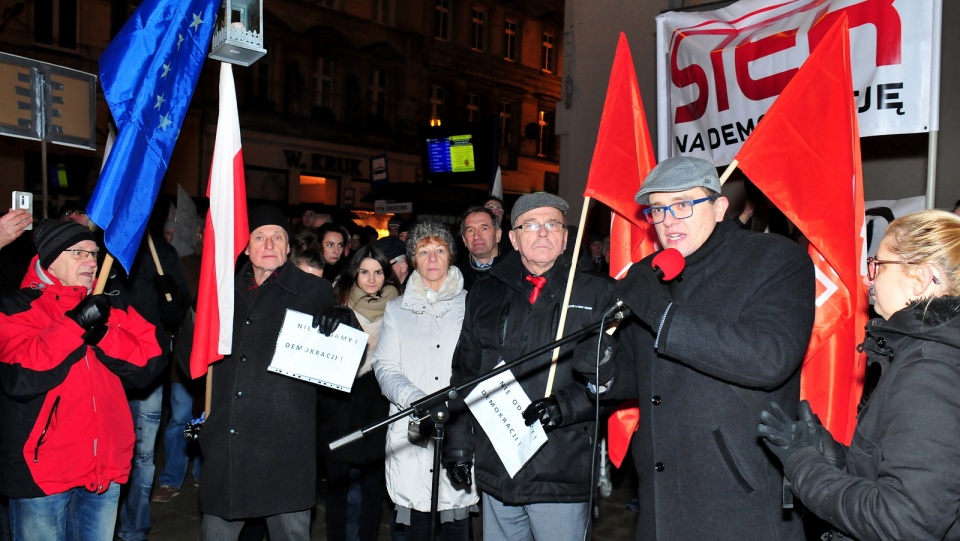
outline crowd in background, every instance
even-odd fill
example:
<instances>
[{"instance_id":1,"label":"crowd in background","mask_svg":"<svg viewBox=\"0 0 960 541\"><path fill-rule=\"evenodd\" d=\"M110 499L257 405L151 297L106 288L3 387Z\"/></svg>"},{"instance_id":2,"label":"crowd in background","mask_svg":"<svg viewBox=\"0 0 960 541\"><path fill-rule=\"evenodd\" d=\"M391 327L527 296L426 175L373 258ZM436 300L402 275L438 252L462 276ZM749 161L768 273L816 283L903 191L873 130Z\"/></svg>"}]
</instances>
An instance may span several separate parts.
<instances>
[{"instance_id":1,"label":"crowd in background","mask_svg":"<svg viewBox=\"0 0 960 541\"><path fill-rule=\"evenodd\" d=\"M852 444L844 445L831 436L799 395L799 367L813 323L813 267L798 243L755 232L775 230L777 213L751 192L740 212L729 212L713 167L699 159L667 159L653 170L636 197L664 246L681 251L687 266L680 281L662 280L642 260L618 283L608 278L610 239L604 232L586 232L569 302L563 300L575 227L566 223L567 202L543 192L521 196L510 210L496 196L465 208L456 228L433 220L390 218L385 234L305 208L298 218L268 206L250 209L250 241L237 264L233 352L218 367L206 405L203 382L187 376L199 279L200 251L180 255L171 244L178 223L158 214L129 272L115 264L107 277L97 276L106 255L101 232L88 220L81 202L63 207L57 218L38 222L25 210L0 216L0 452L7 463L0 467L0 539L148 539L151 503L169 503L188 481L199 485L204 539L307 538L320 478L325 479L326 539L367 541L378 538L385 496L392 504L389 527L395 541L427 540L435 527L444 541L475 539L577 539L587 535L597 453L594 413L629 398L647 400L632 447L639 478L637 538L802 539L814 529L825 539L960 538L957 527L960 406L950 392L960 381L955 327L960 308L960 218L944 211L924 211L892 222L865 277L877 302L864 345L871 368ZM325 444L407 408L449 384L463 383L554 339L562 301L576 308L560 335L594 322L618 298L636 314L619 330L563 348L555 384L548 356L516 370L517 382L530 399L523 418L546 429L549 442L515 475L507 474L486 432L461 399L450 401L451 424L443 448L438 494L434 494L432 418L402 419L334 451ZM329 336L342 324L358 328L369 336L351 392L346 393L266 372L286 309L308 313L318 331ZM814 525L798 511L803 506L824 521ZM794 512L785 507L790 491L800 499ZM102 295L91 291L97 280L107 281ZM792 224L784 224L783 236L797 237ZM431 503L437 504L439 522L431 523ZM195 437L205 409L213 413ZM91 410L82 404L91 396L100 403Z\"/></svg>"}]
</instances>

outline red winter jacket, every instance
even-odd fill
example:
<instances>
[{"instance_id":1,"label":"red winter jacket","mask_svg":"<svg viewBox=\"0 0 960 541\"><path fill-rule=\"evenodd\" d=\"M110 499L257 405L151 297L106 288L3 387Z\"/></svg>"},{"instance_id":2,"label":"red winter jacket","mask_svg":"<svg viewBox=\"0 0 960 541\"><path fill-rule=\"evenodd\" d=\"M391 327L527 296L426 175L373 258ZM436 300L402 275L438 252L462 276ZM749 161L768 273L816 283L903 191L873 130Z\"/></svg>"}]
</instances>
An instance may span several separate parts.
<instances>
[{"instance_id":1,"label":"red winter jacket","mask_svg":"<svg viewBox=\"0 0 960 541\"><path fill-rule=\"evenodd\" d=\"M81 337L84 330L64 314L89 294L86 288L65 286L39 269L35 258L24 280L25 287L0 299L0 405L0 494L14 499L56 494L80 486L94 492L105 492L110 482L125 483L129 475L135 438L132 419L123 386L149 382L164 366L153 326L131 308L112 308L107 325L109 330L97 346L86 346Z\"/></svg>"}]
</instances>

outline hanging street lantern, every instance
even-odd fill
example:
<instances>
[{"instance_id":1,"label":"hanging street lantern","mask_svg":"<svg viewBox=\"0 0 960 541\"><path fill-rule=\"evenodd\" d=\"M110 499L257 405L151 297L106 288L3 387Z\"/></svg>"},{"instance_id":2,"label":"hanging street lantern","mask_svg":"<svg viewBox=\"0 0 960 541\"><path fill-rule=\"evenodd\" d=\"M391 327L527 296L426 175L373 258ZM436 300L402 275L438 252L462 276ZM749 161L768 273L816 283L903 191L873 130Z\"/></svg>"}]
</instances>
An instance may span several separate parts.
<instances>
[{"instance_id":1,"label":"hanging street lantern","mask_svg":"<svg viewBox=\"0 0 960 541\"><path fill-rule=\"evenodd\" d=\"M266 54L263 44L263 9L262 0L224 0L218 15L217 26L213 36L209 58L247 67Z\"/></svg>"}]
</instances>

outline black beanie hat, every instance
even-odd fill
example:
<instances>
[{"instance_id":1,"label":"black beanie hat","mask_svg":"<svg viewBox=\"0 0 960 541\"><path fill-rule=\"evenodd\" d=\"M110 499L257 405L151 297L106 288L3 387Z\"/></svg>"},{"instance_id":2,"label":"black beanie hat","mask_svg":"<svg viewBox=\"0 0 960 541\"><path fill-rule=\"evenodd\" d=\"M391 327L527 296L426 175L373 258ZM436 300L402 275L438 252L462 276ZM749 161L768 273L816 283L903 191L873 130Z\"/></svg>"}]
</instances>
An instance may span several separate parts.
<instances>
[{"instance_id":1,"label":"black beanie hat","mask_svg":"<svg viewBox=\"0 0 960 541\"><path fill-rule=\"evenodd\" d=\"M77 243L86 240L97 242L94 234L86 227L78 223L48 219L38 225L34 235L40 264L43 269L47 269L59 256L62 252Z\"/></svg>"},{"instance_id":2,"label":"black beanie hat","mask_svg":"<svg viewBox=\"0 0 960 541\"><path fill-rule=\"evenodd\" d=\"M291 234L289 221L278 208L268 206L258 206L249 211L248 215L249 229L250 233L263 226L268 225L276 225L282 227L286 232L289 240Z\"/></svg>"}]
</instances>

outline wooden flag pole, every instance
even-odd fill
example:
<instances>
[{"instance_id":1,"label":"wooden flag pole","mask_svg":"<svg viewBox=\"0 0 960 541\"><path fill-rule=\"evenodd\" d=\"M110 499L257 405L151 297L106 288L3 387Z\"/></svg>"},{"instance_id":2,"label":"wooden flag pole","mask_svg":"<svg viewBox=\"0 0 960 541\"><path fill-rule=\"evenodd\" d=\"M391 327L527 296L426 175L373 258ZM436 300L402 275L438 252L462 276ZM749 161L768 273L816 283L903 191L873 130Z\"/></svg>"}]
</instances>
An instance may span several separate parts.
<instances>
[{"instance_id":1,"label":"wooden flag pole","mask_svg":"<svg viewBox=\"0 0 960 541\"><path fill-rule=\"evenodd\" d=\"M152 236L148 232L147 234L148 246L157 271L159 276L163 276L164 274L156 249ZM167 302L172 302L172 297L170 293L166 293L165 298Z\"/></svg>"},{"instance_id":2,"label":"wooden flag pole","mask_svg":"<svg viewBox=\"0 0 960 541\"><path fill-rule=\"evenodd\" d=\"M738 166L738 160L734 159L728 166L721 176L719 180L722 187L726 181L727 181L729 177Z\"/></svg>"},{"instance_id":3,"label":"wooden flag pole","mask_svg":"<svg viewBox=\"0 0 960 541\"><path fill-rule=\"evenodd\" d=\"M103 265L100 270L96 285L93 291L93 294L99 294L103 293L114 259L110 253L107 253L105 257Z\"/></svg>"},{"instance_id":4,"label":"wooden flag pole","mask_svg":"<svg viewBox=\"0 0 960 541\"><path fill-rule=\"evenodd\" d=\"M563 333L578 260L587 215L591 199L588 195L584 199L570 270L568 275L556 337L557 340L563 337ZM545 393L545 397L551 397L560 348L554 349Z\"/></svg>"}]
</instances>

